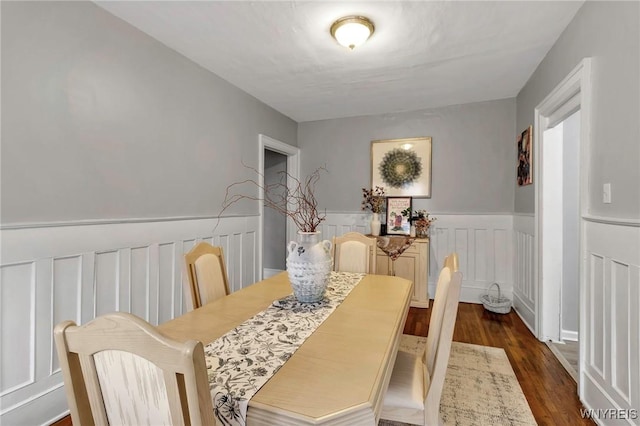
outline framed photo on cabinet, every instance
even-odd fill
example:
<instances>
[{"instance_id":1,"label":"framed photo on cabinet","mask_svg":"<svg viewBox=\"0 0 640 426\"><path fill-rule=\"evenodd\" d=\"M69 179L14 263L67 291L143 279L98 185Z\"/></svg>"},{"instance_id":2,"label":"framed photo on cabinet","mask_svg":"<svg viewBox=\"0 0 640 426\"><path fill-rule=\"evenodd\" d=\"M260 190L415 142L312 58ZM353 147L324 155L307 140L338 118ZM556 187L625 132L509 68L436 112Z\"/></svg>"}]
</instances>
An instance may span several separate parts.
<instances>
[{"instance_id":1,"label":"framed photo on cabinet","mask_svg":"<svg viewBox=\"0 0 640 426\"><path fill-rule=\"evenodd\" d=\"M431 197L431 155L432 137L427 137L381 140L372 140L371 151L371 188L379 186L385 188L385 193L389 196Z\"/></svg>"},{"instance_id":2,"label":"framed photo on cabinet","mask_svg":"<svg viewBox=\"0 0 640 426\"><path fill-rule=\"evenodd\" d=\"M409 235L410 231L410 219L412 204L412 197L387 197L387 234L390 235L396 234L403 235ZM409 215L405 216L401 213L408 211Z\"/></svg>"}]
</instances>

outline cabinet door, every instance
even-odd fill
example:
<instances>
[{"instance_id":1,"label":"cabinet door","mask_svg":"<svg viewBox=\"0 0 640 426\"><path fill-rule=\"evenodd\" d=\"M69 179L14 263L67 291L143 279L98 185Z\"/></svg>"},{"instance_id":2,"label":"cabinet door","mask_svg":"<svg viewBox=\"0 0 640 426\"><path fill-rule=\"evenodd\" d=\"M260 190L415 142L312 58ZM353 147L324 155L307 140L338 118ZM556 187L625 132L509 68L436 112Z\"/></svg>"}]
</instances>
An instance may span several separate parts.
<instances>
[{"instance_id":1,"label":"cabinet door","mask_svg":"<svg viewBox=\"0 0 640 426\"><path fill-rule=\"evenodd\" d=\"M413 243L396 261L392 262L388 256L381 250L377 248L376 273L382 275L388 275L393 267L394 275L411 280L414 284L414 291L411 306L422 308L429 308L429 302L428 289L427 285L429 253L428 240Z\"/></svg>"},{"instance_id":2,"label":"cabinet door","mask_svg":"<svg viewBox=\"0 0 640 426\"><path fill-rule=\"evenodd\" d=\"M390 260L388 256L383 252L379 249L377 249L376 266L376 274L381 275L389 275L389 264Z\"/></svg>"},{"instance_id":3,"label":"cabinet door","mask_svg":"<svg viewBox=\"0 0 640 426\"><path fill-rule=\"evenodd\" d=\"M418 291L420 280L418 272L419 270L419 254L408 250L395 260L393 266L396 276L408 279L414 282L414 294L411 301L416 301L418 298Z\"/></svg>"}]
</instances>

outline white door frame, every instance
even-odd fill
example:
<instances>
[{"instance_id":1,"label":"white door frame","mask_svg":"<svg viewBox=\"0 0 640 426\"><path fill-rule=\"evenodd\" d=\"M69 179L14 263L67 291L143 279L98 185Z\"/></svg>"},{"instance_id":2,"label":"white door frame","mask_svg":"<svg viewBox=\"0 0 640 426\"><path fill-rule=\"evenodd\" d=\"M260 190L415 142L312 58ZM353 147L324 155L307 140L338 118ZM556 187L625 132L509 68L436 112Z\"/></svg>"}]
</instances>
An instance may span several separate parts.
<instances>
[{"instance_id":1,"label":"white door frame","mask_svg":"<svg viewBox=\"0 0 640 426\"><path fill-rule=\"evenodd\" d=\"M552 128L578 110L581 110L580 131L580 152L579 167L580 189L579 194L580 216L579 248L580 252L579 283L579 336L585 336L586 326L586 298L584 281L585 277L585 254L584 237L585 223L584 218L588 213L589 180L590 160L590 114L592 98L591 89L591 58L584 58L565 78L535 109L534 132L534 177L536 181L535 190L534 273L536 310L535 332L540 341L557 340L560 335L560 322L559 309L547 308L551 306L560 306L560 283L553 283L545 280L545 266L542 255L546 245L554 243L550 238L545 239L545 225L543 218L542 190L544 190L542 176L544 158L543 141L545 130ZM582 357L585 352L585 338L579 338L579 378L582 372Z\"/></svg>"},{"instance_id":2,"label":"white door frame","mask_svg":"<svg viewBox=\"0 0 640 426\"><path fill-rule=\"evenodd\" d=\"M561 301L563 278L563 243L564 239L563 172L563 124L549 124L548 128L541 128L538 141L540 156L534 157L541 159L537 163L539 173L536 174L536 185L540 190L539 207L536 212L536 223L540 224L539 233L535 240L540 241L538 265L539 265L538 286L542 289L540 295L541 319L542 323L538 337L542 340L560 341L561 323ZM576 222L580 219L575 217Z\"/></svg>"},{"instance_id":3,"label":"white door frame","mask_svg":"<svg viewBox=\"0 0 640 426\"><path fill-rule=\"evenodd\" d=\"M300 181L300 149L262 134L259 134L259 157L258 168L259 174L258 178L259 190L259 200L264 199L264 153L265 149L279 153L287 156L287 171L288 175L287 184L288 188L292 190L294 179ZM264 204L260 201L259 206L259 239L258 244L259 248L257 261L259 270L259 278L262 279L263 271L263 244L264 226L263 222L264 216ZM296 228L294 223L287 217L286 241L293 240L296 233Z\"/></svg>"}]
</instances>

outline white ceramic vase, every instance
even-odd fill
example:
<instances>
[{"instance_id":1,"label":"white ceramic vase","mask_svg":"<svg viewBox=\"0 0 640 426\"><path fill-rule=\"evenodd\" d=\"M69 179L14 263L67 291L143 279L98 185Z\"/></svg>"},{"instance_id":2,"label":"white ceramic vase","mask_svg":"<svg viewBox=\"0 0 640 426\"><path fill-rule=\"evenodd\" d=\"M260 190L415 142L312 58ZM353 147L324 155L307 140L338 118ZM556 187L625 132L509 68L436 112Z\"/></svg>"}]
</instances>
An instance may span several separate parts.
<instances>
[{"instance_id":1,"label":"white ceramic vase","mask_svg":"<svg viewBox=\"0 0 640 426\"><path fill-rule=\"evenodd\" d=\"M371 235L376 236L380 236L381 224L379 217L379 213L372 213L371 224Z\"/></svg>"},{"instance_id":2,"label":"white ceramic vase","mask_svg":"<svg viewBox=\"0 0 640 426\"><path fill-rule=\"evenodd\" d=\"M288 253L286 262L289 279L292 286L294 295L299 302L316 302L322 299L329 281L332 268L332 260L331 253L332 243L327 240L319 241L320 232L306 232L298 231L298 241L292 241L287 245Z\"/></svg>"}]
</instances>

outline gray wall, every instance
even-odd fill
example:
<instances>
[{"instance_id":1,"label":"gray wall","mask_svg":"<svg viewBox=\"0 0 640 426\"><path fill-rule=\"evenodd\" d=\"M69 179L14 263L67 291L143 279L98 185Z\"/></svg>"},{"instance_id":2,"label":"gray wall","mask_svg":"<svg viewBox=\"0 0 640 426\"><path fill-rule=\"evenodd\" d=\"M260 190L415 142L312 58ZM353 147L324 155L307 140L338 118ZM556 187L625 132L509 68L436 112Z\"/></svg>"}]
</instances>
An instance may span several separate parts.
<instances>
[{"instance_id":1,"label":"gray wall","mask_svg":"<svg viewBox=\"0 0 640 426\"><path fill-rule=\"evenodd\" d=\"M507 213L512 211L513 201L513 185L516 169L515 122L515 98L410 112L300 123L298 129L298 144L302 152L301 159L303 174L307 174L319 166L327 166L329 173L322 175L318 185L318 204L329 211L351 212L360 210L363 187L370 187L371 171L371 140L432 136L432 198L414 200L414 207L442 213Z\"/></svg>"},{"instance_id":2,"label":"gray wall","mask_svg":"<svg viewBox=\"0 0 640 426\"><path fill-rule=\"evenodd\" d=\"M588 207L591 214L615 218L640 218L640 144L638 140L640 127L640 2L590 2L585 3L517 97L517 129L521 130L534 122L534 109L573 68L585 57L593 57L592 83L593 93L591 118L581 117L591 122L590 174ZM515 187L515 212L532 213L534 209L534 185ZM610 182L612 187L612 204L602 204L602 184Z\"/></svg>"},{"instance_id":3,"label":"gray wall","mask_svg":"<svg viewBox=\"0 0 640 426\"><path fill-rule=\"evenodd\" d=\"M296 123L90 2L10 2L2 1L2 96L1 217L3 225L30 222L210 215L218 214L226 185L254 176L241 162L257 168L259 132L296 146ZM258 213L255 202L234 206L227 213Z\"/></svg>"}]
</instances>

